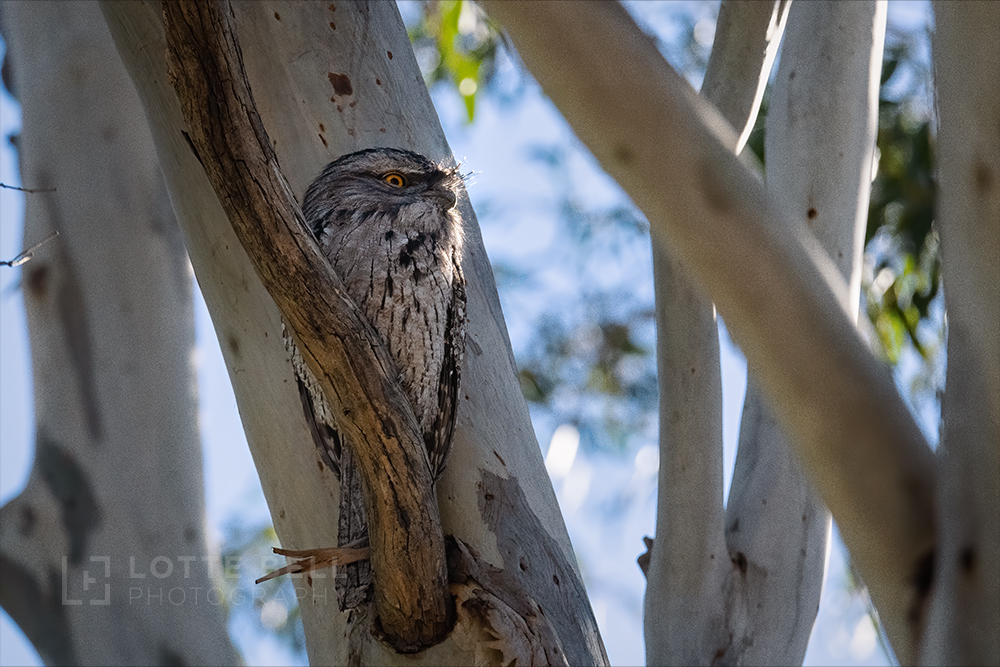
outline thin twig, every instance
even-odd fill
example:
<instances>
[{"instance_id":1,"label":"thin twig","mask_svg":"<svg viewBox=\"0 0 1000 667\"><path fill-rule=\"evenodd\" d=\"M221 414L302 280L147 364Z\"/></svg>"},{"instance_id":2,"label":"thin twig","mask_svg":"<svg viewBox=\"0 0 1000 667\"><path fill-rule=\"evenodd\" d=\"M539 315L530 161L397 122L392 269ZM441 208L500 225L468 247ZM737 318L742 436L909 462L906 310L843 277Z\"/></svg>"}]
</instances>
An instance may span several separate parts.
<instances>
[{"instance_id":1,"label":"thin twig","mask_svg":"<svg viewBox=\"0 0 1000 667\"><path fill-rule=\"evenodd\" d=\"M0 261L0 266L16 267L21 265L33 258L33 251L37 249L54 238L59 235L59 231L53 231L49 236L24 250L9 261Z\"/></svg>"},{"instance_id":2,"label":"thin twig","mask_svg":"<svg viewBox=\"0 0 1000 667\"><path fill-rule=\"evenodd\" d=\"M38 193L57 192L55 187L50 188L38 189L23 188L21 187L8 185L0 182L0 188L18 191L28 193Z\"/></svg>"},{"instance_id":3,"label":"thin twig","mask_svg":"<svg viewBox=\"0 0 1000 667\"><path fill-rule=\"evenodd\" d=\"M301 550L290 550L274 547L273 551L277 554L297 558L297 560L256 580L256 584L287 574L297 574L338 565L343 565L370 558L369 546L347 546L336 548L324 548ZM359 540L351 544L360 544L364 542Z\"/></svg>"}]
</instances>

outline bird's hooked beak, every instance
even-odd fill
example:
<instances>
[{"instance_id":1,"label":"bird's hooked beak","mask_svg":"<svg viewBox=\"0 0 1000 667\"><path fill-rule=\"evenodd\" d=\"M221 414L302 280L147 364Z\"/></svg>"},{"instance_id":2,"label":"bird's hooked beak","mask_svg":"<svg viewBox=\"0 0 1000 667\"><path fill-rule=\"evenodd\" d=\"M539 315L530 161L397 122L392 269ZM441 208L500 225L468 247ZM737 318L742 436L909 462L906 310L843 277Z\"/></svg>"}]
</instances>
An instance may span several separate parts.
<instances>
[{"instance_id":1,"label":"bird's hooked beak","mask_svg":"<svg viewBox=\"0 0 1000 667\"><path fill-rule=\"evenodd\" d=\"M452 209L457 204L457 198L455 193L450 189L443 187L433 187L428 190L426 194L431 197L446 210Z\"/></svg>"}]
</instances>

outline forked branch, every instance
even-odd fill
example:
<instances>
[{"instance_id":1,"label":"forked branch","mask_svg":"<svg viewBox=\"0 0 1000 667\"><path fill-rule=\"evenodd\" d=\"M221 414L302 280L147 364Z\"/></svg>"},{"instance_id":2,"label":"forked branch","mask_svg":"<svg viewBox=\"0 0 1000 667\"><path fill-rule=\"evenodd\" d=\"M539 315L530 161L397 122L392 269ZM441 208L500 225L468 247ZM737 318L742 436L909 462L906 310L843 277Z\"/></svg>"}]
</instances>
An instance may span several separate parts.
<instances>
[{"instance_id":1,"label":"forked branch","mask_svg":"<svg viewBox=\"0 0 1000 667\"><path fill-rule=\"evenodd\" d=\"M732 154L738 138L726 122L667 64L655 46L618 3L493 2L483 3L509 32L523 60L586 145L647 216L657 237L690 271L695 280L716 303L810 477L838 521L842 534L894 641L913 646L919 641L928 577L935 551L933 455L895 388L889 369L875 360L841 304L848 286L802 223L776 203L757 176Z\"/></svg>"}]
</instances>

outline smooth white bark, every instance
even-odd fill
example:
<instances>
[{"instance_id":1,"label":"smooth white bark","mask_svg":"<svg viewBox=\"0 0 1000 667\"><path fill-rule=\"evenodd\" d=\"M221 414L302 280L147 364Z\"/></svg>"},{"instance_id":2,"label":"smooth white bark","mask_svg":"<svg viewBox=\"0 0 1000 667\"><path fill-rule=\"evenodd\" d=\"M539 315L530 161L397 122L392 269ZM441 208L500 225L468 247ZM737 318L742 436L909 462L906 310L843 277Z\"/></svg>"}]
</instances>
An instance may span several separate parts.
<instances>
[{"instance_id":1,"label":"smooth white bark","mask_svg":"<svg viewBox=\"0 0 1000 667\"><path fill-rule=\"evenodd\" d=\"M221 342L252 452L282 546L296 549L336 545L337 486L321 463L303 421L274 306L260 284L183 136L177 101L164 78L163 37L158 8L153 3L108 2L103 5L123 57L140 92L195 269ZM476 551L480 560L499 569L489 574L497 581L522 585L544 612L571 664L606 662L567 536L519 388L489 264L470 208L465 200L469 335L453 454L437 488L443 528ZM258 2L232 4L251 90L292 190L300 194L323 165L340 154L372 146L404 146L437 159L452 159L394 4L381 2L351 4ZM401 658L371 639L369 629L337 611L333 589L315 576L309 585L322 594L300 599L310 661L317 664L390 663ZM450 641L407 659L407 664L469 663L484 650L474 627L460 625ZM517 647L506 638L493 646L499 660Z\"/></svg>"},{"instance_id":2,"label":"smooth white bark","mask_svg":"<svg viewBox=\"0 0 1000 667\"><path fill-rule=\"evenodd\" d=\"M733 156L737 138L731 127L671 69L651 42L617 3L487 2L485 7L507 28L523 60L586 145L645 213L654 231L716 303L809 476L836 517L855 564L861 572L888 628L897 628L894 643L915 644L915 636L900 629L923 595L918 579L934 546L933 510L934 470L932 453L897 392L888 368L874 359L843 306L848 288L836 267L798 217L769 195L759 177Z\"/></svg>"},{"instance_id":3,"label":"smooth white bark","mask_svg":"<svg viewBox=\"0 0 1000 667\"><path fill-rule=\"evenodd\" d=\"M735 602L743 588L735 581L724 534L723 485L722 399L718 332L713 305L660 243L652 243L656 303L657 351L660 421L660 460L655 544L650 553L643 610L647 659L651 664L699 664L719 659L737 661L744 645L745 609ZM715 40L702 92L741 133L738 152L753 126L787 12L787 2L751 3L727 1L721 6Z\"/></svg>"},{"instance_id":4,"label":"smooth white bark","mask_svg":"<svg viewBox=\"0 0 1000 667\"><path fill-rule=\"evenodd\" d=\"M713 103L738 134L736 154L742 150L753 128L785 26L792 0L773 0L769 2L748 2L741 0L723 0L720 6L713 45L700 93L704 98Z\"/></svg>"},{"instance_id":5,"label":"smooth white bark","mask_svg":"<svg viewBox=\"0 0 1000 667\"><path fill-rule=\"evenodd\" d=\"M22 182L37 191L26 195L25 237L29 244L57 230L60 236L38 250L22 270L34 379L36 445L34 466L25 490L0 510L0 600L48 664L233 664L240 659L229 640L223 607L206 602L209 590L219 591L215 558L206 543L204 496L193 364L194 334L190 270L135 92L119 59L97 5L84 2L2 4L0 16L24 123L18 142Z\"/></svg>"},{"instance_id":6,"label":"smooth white bark","mask_svg":"<svg viewBox=\"0 0 1000 667\"><path fill-rule=\"evenodd\" d=\"M935 3L934 62L938 112L939 200L937 220L941 236L941 260L948 318L947 377L942 409L938 511L940 534L922 663L929 665L984 665L1000 663L1000 522L1000 266L1000 47L1000 4L991 2Z\"/></svg>"},{"instance_id":7,"label":"smooth white bark","mask_svg":"<svg viewBox=\"0 0 1000 667\"><path fill-rule=\"evenodd\" d=\"M707 662L720 650L729 650L729 638L726 591L730 576L729 558L724 539L722 411L721 375L718 332L713 305L685 273L682 266L654 242L653 252L657 313L657 357L660 411L660 449L655 542L650 551L643 613L647 662L651 664L697 664Z\"/></svg>"},{"instance_id":8,"label":"smooth white bark","mask_svg":"<svg viewBox=\"0 0 1000 667\"><path fill-rule=\"evenodd\" d=\"M767 187L784 209L798 216L809 228L850 286L842 306L856 322L864 237L874 149L885 20L885 2L805 2L792 5L767 120L765 142ZM738 453L727 510L727 539L731 552L745 557L749 635L754 640L745 653L748 664L802 664L819 605L828 551L830 515L811 487L751 373L745 400Z\"/></svg>"},{"instance_id":9,"label":"smooth white bark","mask_svg":"<svg viewBox=\"0 0 1000 667\"><path fill-rule=\"evenodd\" d=\"M647 596L647 643L650 660L657 663L712 661L728 646L724 659L756 664L796 664L802 661L818 606L824 573L830 515L809 488L754 383L750 382L741 429L740 450L726 517L726 559L717 537L713 548L689 548L716 528L721 498L721 466L709 437L691 438L697 446L669 447L702 419L719 425L716 404L701 388L705 380L680 371L698 367L680 356L687 352L681 326L694 320L697 313L676 277L669 284L658 280L658 304L672 304L658 320L660 332L661 385L664 449L662 454L659 519L669 529L658 534L661 551L653 550ZM838 262L847 279L859 265L874 141L884 10L873 4L835 7L823 2L798 6L787 43L768 132L768 183L788 206L821 207L826 215L816 222L831 255L853 246ZM744 129L753 124L735 114L746 113L756 88L763 87L778 36L765 18L780 16L765 4L725 3L721 11L717 37L702 94L727 112L727 120ZM757 34L750 32L754 16L726 16L735 7L738 12L758 11ZM679 594L690 580L705 588L696 595ZM833 182L863 184L850 188L823 188L831 174ZM660 275L669 256L653 247ZM757 71L751 76L746 54L758 54ZM842 133L825 133L830 126L840 126Z\"/></svg>"}]
</instances>

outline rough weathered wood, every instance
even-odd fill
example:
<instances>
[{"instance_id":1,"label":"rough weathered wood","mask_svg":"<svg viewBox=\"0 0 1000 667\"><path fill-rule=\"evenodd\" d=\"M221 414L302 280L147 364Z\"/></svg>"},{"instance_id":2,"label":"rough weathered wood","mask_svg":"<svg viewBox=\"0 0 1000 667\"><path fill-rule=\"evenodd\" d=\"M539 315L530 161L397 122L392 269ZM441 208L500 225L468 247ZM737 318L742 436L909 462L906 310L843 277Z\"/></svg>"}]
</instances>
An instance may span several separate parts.
<instances>
[{"instance_id":1,"label":"rough weathered wood","mask_svg":"<svg viewBox=\"0 0 1000 667\"><path fill-rule=\"evenodd\" d=\"M395 377L393 364L304 226L298 206L281 173L270 142L257 114L245 76L238 41L230 26L228 2L164 4L170 76L189 127L188 141L210 178L244 248L293 333L298 347L339 415L337 424L351 439L366 488L366 508L370 523L372 567L375 573L374 622L386 641L398 651L417 651L441 640L452 626L453 606L447 590L443 535L423 443L413 413Z\"/></svg>"}]
</instances>

